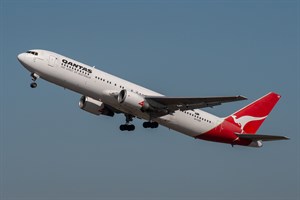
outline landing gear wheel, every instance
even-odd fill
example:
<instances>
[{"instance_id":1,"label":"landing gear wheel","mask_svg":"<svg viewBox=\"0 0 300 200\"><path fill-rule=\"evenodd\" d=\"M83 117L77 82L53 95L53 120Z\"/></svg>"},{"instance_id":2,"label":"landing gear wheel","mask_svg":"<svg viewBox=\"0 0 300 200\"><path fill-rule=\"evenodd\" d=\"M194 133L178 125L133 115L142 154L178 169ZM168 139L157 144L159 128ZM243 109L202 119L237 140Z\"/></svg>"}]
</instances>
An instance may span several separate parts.
<instances>
[{"instance_id":1,"label":"landing gear wheel","mask_svg":"<svg viewBox=\"0 0 300 200\"><path fill-rule=\"evenodd\" d=\"M134 125L130 125L130 131L134 131L135 130L135 126Z\"/></svg>"},{"instance_id":2,"label":"landing gear wheel","mask_svg":"<svg viewBox=\"0 0 300 200\"><path fill-rule=\"evenodd\" d=\"M130 131L134 131L135 130L135 126L133 125L127 125L127 130Z\"/></svg>"},{"instance_id":3,"label":"landing gear wheel","mask_svg":"<svg viewBox=\"0 0 300 200\"><path fill-rule=\"evenodd\" d=\"M30 84L31 89L32 88L36 88L37 87L37 83L34 82Z\"/></svg>"},{"instance_id":4,"label":"landing gear wheel","mask_svg":"<svg viewBox=\"0 0 300 200\"><path fill-rule=\"evenodd\" d=\"M144 122L143 125L144 128L157 128L159 124L156 122Z\"/></svg>"},{"instance_id":5,"label":"landing gear wheel","mask_svg":"<svg viewBox=\"0 0 300 200\"><path fill-rule=\"evenodd\" d=\"M135 130L135 126L134 125L122 124L123 125L119 125L121 126L119 127L121 131L126 131L124 130L131 131Z\"/></svg>"},{"instance_id":6,"label":"landing gear wheel","mask_svg":"<svg viewBox=\"0 0 300 200\"><path fill-rule=\"evenodd\" d=\"M149 122L144 122L143 125L144 128L150 128L150 124L152 123Z\"/></svg>"},{"instance_id":7,"label":"landing gear wheel","mask_svg":"<svg viewBox=\"0 0 300 200\"><path fill-rule=\"evenodd\" d=\"M156 122L152 122L151 124L151 128L157 128L158 127L158 123Z\"/></svg>"},{"instance_id":8,"label":"landing gear wheel","mask_svg":"<svg viewBox=\"0 0 300 200\"><path fill-rule=\"evenodd\" d=\"M126 130L125 129L125 125L120 125L119 129L122 131Z\"/></svg>"}]
</instances>

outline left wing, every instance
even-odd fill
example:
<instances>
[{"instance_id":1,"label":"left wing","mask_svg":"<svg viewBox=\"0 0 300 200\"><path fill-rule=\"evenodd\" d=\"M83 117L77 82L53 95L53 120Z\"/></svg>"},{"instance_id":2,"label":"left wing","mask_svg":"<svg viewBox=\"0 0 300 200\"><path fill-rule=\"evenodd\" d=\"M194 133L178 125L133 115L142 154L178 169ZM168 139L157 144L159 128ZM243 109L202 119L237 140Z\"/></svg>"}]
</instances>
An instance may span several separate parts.
<instances>
[{"instance_id":1,"label":"left wing","mask_svg":"<svg viewBox=\"0 0 300 200\"><path fill-rule=\"evenodd\" d=\"M289 138L284 136L267 135L248 134L244 134L236 133L237 136L242 139L245 139L253 141L266 141L283 140L289 140Z\"/></svg>"},{"instance_id":2,"label":"left wing","mask_svg":"<svg viewBox=\"0 0 300 200\"><path fill-rule=\"evenodd\" d=\"M182 111L186 110L190 110L198 108L211 107L218 105L220 105L223 103L238 101L242 100L246 100L248 98L241 96L231 96L209 97L196 97L188 98L176 97L154 96L146 96L145 99L156 111L166 110L169 114L177 110L181 110Z\"/></svg>"}]
</instances>

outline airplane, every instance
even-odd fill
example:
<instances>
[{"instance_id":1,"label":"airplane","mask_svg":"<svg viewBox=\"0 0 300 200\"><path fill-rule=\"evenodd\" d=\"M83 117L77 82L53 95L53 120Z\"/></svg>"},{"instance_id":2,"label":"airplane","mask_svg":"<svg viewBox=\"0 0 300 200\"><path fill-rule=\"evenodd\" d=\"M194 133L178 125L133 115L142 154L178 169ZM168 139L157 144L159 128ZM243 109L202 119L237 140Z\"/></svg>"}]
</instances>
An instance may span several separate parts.
<instances>
[{"instance_id":1,"label":"airplane","mask_svg":"<svg viewBox=\"0 0 300 200\"><path fill-rule=\"evenodd\" d=\"M268 135L260 135L256 133L275 105L281 97L278 93L271 92L262 97L241 109L226 117L221 118L204 111L200 108L217 106L223 103L245 100L248 98L241 96L189 97L169 97L143 87L120 78L57 53L45 50L35 49L18 54L17 58L22 65L30 72L32 80L30 88L37 88L36 80L40 78L62 87L78 93L82 95L79 101L79 107L83 110L95 115L103 115L112 117L116 114L124 114L126 123L119 126L121 131L133 131L136 127L132 124L133 118L138 118L144 120L143 128L156 128L161 125L194 138L215 142L252 147L263 147L263 141L284 140L290 139L284 136Z\"/></svg>"}]
</instances>

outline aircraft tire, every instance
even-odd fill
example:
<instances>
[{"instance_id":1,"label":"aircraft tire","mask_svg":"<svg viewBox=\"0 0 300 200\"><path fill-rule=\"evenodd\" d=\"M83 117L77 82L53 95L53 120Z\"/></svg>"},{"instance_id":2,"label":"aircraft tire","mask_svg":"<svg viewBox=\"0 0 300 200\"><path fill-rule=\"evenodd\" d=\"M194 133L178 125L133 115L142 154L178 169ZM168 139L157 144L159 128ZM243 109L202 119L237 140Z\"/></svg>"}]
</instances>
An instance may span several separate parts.
<instances>
[{"instance_id":1,"label":"aircraft tire","mask_svg":"<svg viewBox=\"0 0 300 200\"><path fill-rule=\"evenodd\" d=\"M158 127L158 123L157 122L153 122L149 125L151 125L151 128L157 128Z\"/></svg>"},{"instance_id":2,"label":"aircraft tire","mask_svg":"<svg viewBox=\"0 0 300 200\"><path fill-rule=\"evenodd\" d=\"M37 83L34 82L30 84L31 89L32 88L36 88L37 87Z\"/></svg>"}]
</instances>

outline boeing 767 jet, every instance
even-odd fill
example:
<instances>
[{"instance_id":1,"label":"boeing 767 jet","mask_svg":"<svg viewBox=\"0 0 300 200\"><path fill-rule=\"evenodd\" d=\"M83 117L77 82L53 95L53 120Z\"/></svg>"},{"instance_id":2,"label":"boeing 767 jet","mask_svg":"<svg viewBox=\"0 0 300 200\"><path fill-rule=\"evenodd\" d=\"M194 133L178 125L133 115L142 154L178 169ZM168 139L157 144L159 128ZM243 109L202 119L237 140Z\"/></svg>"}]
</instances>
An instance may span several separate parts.
<instances>
[{"instance_id":1,"label":"boeing 767 jet","mask_svg":"<svg viewBox=\"0 0 300 200\"><path fill-rule=\"evenodd\" d=\"M45 50L30 50L17 56L20 63L31 73L32 82L30 85L32 89L37 87L36 79L40 78L65 88L69 89L82 95L79 102L79 107L88 112L97 115L104 115L113 117L115 113L123 113L125 116L125 123L119 126L121 131L133 131L136 127L131 123L135 117L146 121L142 124L144 128L156 128L160 125L164 126L194 138L233 145L240 145L252 147L261 147L263 141L284 140L289 138L283 136L255 134L281 97L278 93L271 92L262 97L241 109L226 117L221 118L201 110L201 108L217 106L223 103L245 100L246 98L242 96L191 97L168 97L100 70L59 54Z\"/></svg>"}]
</instances>

